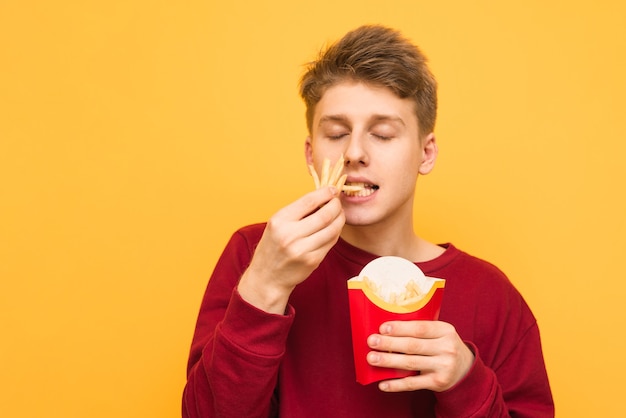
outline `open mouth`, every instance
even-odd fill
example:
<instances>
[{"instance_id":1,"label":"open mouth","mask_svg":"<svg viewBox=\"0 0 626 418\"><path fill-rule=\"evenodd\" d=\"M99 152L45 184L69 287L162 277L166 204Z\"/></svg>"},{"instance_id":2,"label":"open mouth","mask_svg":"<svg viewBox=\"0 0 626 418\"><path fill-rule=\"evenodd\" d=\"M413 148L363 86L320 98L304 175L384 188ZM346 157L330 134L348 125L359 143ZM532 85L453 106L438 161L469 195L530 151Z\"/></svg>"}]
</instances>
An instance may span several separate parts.
<instances>
[{"instance_id":1,"label":"open mouth","mask_svg":"<svg viewBox=\"0 0 626 418\"><path fill-rule=\"evenodd\" d=\"M346 182L344 186L348 186L343 189L343 194L350 197L366 197L372 194L379 189L378 185L369 184L360 182Z\"/></svg>"}]
</instances>

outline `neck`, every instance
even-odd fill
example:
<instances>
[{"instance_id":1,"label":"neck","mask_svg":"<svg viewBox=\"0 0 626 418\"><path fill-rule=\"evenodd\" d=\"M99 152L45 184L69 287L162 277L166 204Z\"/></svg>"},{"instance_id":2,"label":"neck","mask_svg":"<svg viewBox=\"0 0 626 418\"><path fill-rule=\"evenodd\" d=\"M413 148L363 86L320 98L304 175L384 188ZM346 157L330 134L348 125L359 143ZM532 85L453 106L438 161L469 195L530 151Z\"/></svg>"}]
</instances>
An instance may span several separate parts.
<instances>
[{"instance_id":1,"label":"neck","mask_svg":"<svg viewBox=\"0 0 626 418\"><path fill-rule=\"evenodd\" d=\"M438 256L443 253L444 249L419 237L414 233L412 222L408 225L402 225L396 228L391 228L387 225L371 225L363 226L345 225L341 235L342 239L354 246L370 253L380 256L399 256L414 262L421 262L430 260Z\"/></svg>"}]
</instances>

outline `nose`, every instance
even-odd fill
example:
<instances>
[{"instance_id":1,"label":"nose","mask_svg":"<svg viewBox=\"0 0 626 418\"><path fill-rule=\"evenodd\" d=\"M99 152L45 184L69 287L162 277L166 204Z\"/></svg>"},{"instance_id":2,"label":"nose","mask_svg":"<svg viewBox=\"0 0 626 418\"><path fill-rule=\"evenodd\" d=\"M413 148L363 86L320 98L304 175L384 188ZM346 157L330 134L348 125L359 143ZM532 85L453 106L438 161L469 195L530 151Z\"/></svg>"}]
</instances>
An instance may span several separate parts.
<instances>
[{"instance_id":1,"label":"nose","mask_svg":"<svg viewBox=\"0 0 626 418\"><path fill-rule=\"evenodd\" d=\"M366 166L369 161L368 154L363 136L364 135L359 135L355 132L353 132L347 144L347 147L344 152L345 166L352 166L361 165Z\"/></svg>"}]
</instances>

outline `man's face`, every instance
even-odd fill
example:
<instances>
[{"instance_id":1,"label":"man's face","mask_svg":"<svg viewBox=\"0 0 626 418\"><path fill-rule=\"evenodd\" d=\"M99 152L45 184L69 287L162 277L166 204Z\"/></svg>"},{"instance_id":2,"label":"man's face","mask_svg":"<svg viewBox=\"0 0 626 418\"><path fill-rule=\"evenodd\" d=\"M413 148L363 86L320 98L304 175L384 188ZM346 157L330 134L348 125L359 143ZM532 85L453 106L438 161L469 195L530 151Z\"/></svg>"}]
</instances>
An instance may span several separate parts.
<instances>
[{"instance_id":1,"label":"man's face","mask_svg":"<svg viewBox=\"0 0 626 418\"><path fill-rule=\"evenodd\" d=\"M344 173L348 175L346 184L365 184L365 190L353 194L343 193L341 198L348 225L369 225L388 222L411 220L415 183L419 174L427 174L431 169L438 151L432 134L419 140L418 124L413 102L408 99L400 99L387 88L371 86L362 83L342 82L329 88L317 105L314 113L311 135L307 140L305 150L308 164L313 164L319 173L325 157L333 163L343 154L345 161Z\"/></svg>"}]
</instances>

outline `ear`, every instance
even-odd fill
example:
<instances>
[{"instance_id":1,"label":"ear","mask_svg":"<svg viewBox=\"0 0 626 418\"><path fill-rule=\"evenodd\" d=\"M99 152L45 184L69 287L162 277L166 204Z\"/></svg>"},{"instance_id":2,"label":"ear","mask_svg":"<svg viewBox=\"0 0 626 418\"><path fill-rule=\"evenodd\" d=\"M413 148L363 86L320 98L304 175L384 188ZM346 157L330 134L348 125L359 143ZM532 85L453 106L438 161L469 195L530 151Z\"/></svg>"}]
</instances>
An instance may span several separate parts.
<instances>
[{"instance_id":1,"label":"ear","mask_svg":"<svg viewBox=\"0 0 626 418\"><path fill-rule=\"evenodd\" d=\"M438 147L434 133L431 133L422 140L422 161L419 168L419 173L423 175L430 173L433 169L438 153Z\"/></svg>"},{"instance_id":2,"label":"ear","mask_svg":"<svg viewBox=\"0 0 626 418\"><path fill-rule=\"evenodd\" d=\"M313 158L312 141L310 136L307 136L305 143L305 156L307 164L309 165L313 164Z\"/></svg>"}]
</instances>

